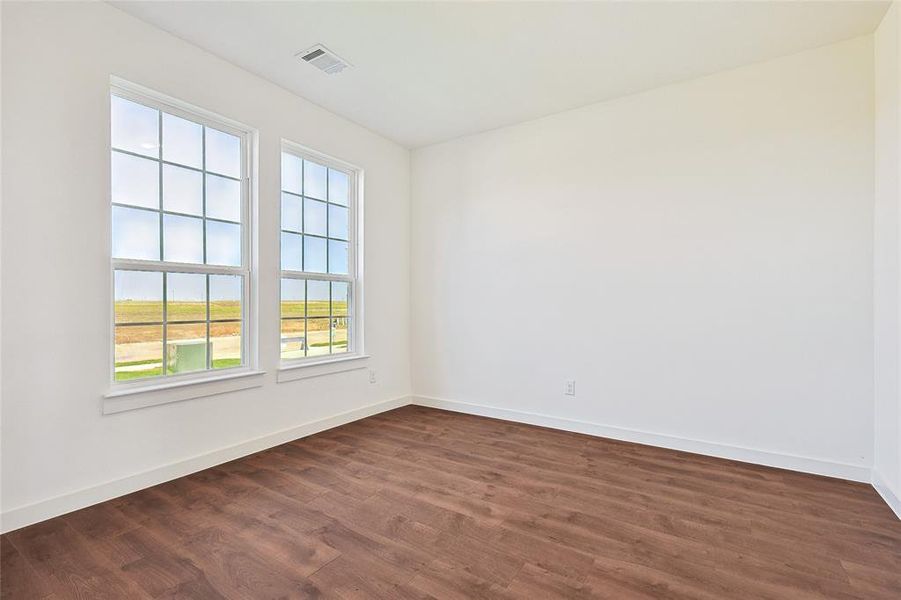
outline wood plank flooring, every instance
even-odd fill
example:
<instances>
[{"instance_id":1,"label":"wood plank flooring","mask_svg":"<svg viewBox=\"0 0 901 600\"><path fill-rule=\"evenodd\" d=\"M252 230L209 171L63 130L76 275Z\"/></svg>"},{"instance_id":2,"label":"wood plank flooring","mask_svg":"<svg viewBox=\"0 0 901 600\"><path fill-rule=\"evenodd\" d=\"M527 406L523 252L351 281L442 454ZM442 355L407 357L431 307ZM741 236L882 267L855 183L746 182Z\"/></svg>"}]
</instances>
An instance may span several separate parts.
<instances>
[{"instance_id":1,"label":"wood plank flooring","mask_svg":"<svg viewBox=\"0 0 901 600\"><path fill-rule=\"evenodd\" d=\"M3 599L32 598L379 598L402 599L544 598L863 599L901 599L901 523L869 486L558 431L412 406L385 413L4 535L0 587Z\"/></svg>"}]
</instances>

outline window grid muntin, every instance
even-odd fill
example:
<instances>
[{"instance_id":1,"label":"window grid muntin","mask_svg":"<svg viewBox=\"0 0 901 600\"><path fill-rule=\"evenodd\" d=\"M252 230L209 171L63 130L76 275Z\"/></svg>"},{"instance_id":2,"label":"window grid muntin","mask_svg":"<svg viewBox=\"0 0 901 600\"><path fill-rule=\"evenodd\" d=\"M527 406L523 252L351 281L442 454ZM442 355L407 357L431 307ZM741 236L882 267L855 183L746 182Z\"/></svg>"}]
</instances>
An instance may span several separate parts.
<instances>
[{"instance_id":1,"label":"window grid muntin","mask_svg":"<svg viewBox=\"0 0 901 600\"><path fill-rule=\"evenodd\" d=\"M354 318L353 302L354 282L343 280L328 280L310 276L296 276L283 271L281 279L292 279L304 282L304 316L281 317L281 304L283 300L280 296L279 312L280 316L280 323L286 321L304 321L304 357L297 359L281 359L290 361L314 358L319 355L309 355L309 332L308 321L313 320L329 320L329 350L328 355L339 355L350 354L354 352L352 334ZM329 296L328 301L329 307L328 316L309 314L309 281L319 281L328 283ZM338 352L333 351L335 327L333 325L335 321L342 319L346 321L347 333L347 342L345 350ZM345 314L341 315L335 314L334 303L334 286L337 282L347 284L347 295ZM279 331L281 337L281 325ZM279 288L281 291L281 280Z\"/></svg>"},{"instance_id":2,"label":"window grid muntin","mask_svg":"<svg viewBox=\"0 0 901 600\"><path fill-rule=\"evenodd\" d=\"M280 194L286 194L300 201L301 213L301 233L282 227L281 213L283 209L280 201L280 235L286 233L325 240L325 264L327 269L323 272L306 270L307 255L304 250L302 257L302 263L303 270L294 272L315 275L342 275L329 272L330 258L329 240L347 244L348 248L347 268L348 272L347 276L352 279L354 235L353 229L354 225L356 193L356 178L354 173L342 168L335 167L326 160L319 159L315 160L294 152L288 151L283 148L282 153L290 154L301 159L301 195L284 189L284 176L280 177ZM325 188L325 200L306 195L305 183L306 165L308 161L326 167ZM307 233L307 220L305 200L309 200L323 204L326 208L325 213L325 235ZM348 204L344 205L329 200L330 184L329 171L337 171L346 175L349 181L348 192ZM347 238L331 237L330 232L330 205L348 210ZM283 273L289 271L282 269Z\"/></svg>"},{"instance_id":3,"label":"window grid muntin","mask_svg":"<svg viewBox=\"0 0 901 600\"><path fill-rule=\"evenodd\" d=\"M114 202L111 202L111 206L148 212L157 214L177 216L229 224L243 226L243 223L215 217L204 217L194 214L168 210L161 211L156 209ZM204 265L207 263L187 263L190 264ZM141 260L139 259L117 259L116 260ZM228 265L209 265L212 266L230 266ZM323 236L314 236L318 238ZM173 261L164 261L167 262L175 262ZM344 240L336 240L339 241L346 241Z\"/></svg>"},{"instance_id":4,"label":"window grid muntin","mask_svg":"<svg viewBox=\"0 0 901 600\"><path fill-rule=\"evenodd\" d=\"M242 182L242 178L200 168L189 165L155 157L141 154L131 151L111 146L111 150L121 154L127 155L138 158L157 162L165 165L178 167L200 173L206 173L238 182ZM161 109L154 109L163 112L170 113ZM210 126L211 129L218 129L218 128ZM137 102L137 101L126 98L130 101ZM231 135L238 135L225 131ZM203 124L197 121L197 124ZM203 144L205 147L205 139ZM163 147L161 142L160 147Z\"/></svg>"},{"instance_id":5,"label":"window grid muntin","mask_svg":"<svg viewBox=\"0 0 901 600\"><path fill-rule=\"evenodd\" d=\"M115 268L113 276L117 272L140 271L162 273L162 321L131 321L120 323L114 319L114 341L116 332L122 328L159 326L162 330L161 338L162 344L162 369L160 375L136 378L141 381L161 377L175 377L200 373L213 370L220 371L227 368L216 369L212 363L212 340L210 333L212 324L237 323L241 326L241 342L239 348L241 359L240 367L245 365L246 352L244 324L247 310L245 302L247 279L243 274L203 273L188 273L174 269L161 271L153 269ZM168 337L168 329L169 325L205 325L206 369L176 374L168 373L169 356ZM169 277L173 274L204 275L205 305L205 319L178 320L170 320L168 314L169 296ZM240 318L211 318L213 300L210 295L210 280L211 276L234 276L239 278L241 287L238 300L241 305ZM114 379L116 365L113 361Z\"/></svg>"},{"instance_id":6,"label":"window grid muntin","mask_svg":"<svg viewBox=\"0 0 901 600\"><path fill-rule=\"evenodd\" d=\"M280 194L285 194L300 201L302 233L282 227L282 206L279 202L279 233L314 237L325 240L326 250L326 273L291 270L280 268L280 279L304 280L304 317L281 317L281 283L279 287L279 312L280 318L279 337L281 358L281 324L285 321L304 321L304 354L303 358L281 359L282 363L300 363L307 360L337 355L353 355L361 351L357 334L358 318L355 304L358 297L357 248L357 208L359 200L359 172L354 168L337 164L326 157L287 147L283 144L282 153L301 159L301 194L284 189L284 172L280 178ZM307 319L311 318L307 313L309 299L307 281L329 281L329 354L309 356ZM325 200L305 195L305 169L307 160L326 167L325 182ZM307 233L305 198L326 205L326 236ZM329 240L347 244L347 274L329 273ZM336 206L347 210L347 239L329 237L329 206ZM330 201L330 171L339 171L348 178L347 204ZM347 311L345 315L333 315L332 282L347 283ZM347 334L346 348L343 352L332 353L334 333L331 323L335 319L342 319L346 322ZM306 258L305 251L301 265L305 268ZM279 161L283 172L284 161ZM281 268L282 262L281 255L279 261Z\"/></svg>"},{"instance_id":7,"label":"window grid muntin","mask_svg":"<svg viewBox=\"0 0 901 600\"><path fill-rule=\"evenodd\" d=\"M144 155L114 147L110 141L110 151L157 162L158 200L156 209L111 201L112 206L155 213L159 214L159 250L158 261L171 263L175 261L165 261L165 243L164 218L166 214L200 220L201 226L203 263L190 263L207 265L207 220L238 225L241 229L240 235L241 241L241 266L247 263L244 227L246 199L246 193L243 178L237 178L207 169L206 132L208 128L217 130L239 138L242 157L241 164L242 172L246 169L244 156L246 140L244 135L238 135L210 125L192 118L175 115L201 125L202 169L172 161L162 160L164 143L163 128L163 113L172 114L168 111L127 96L118 96L157 111L157 122L159 146L156 150L156 157ZM192 170L202 175L202 216L164 209L163 165L169 165ZM207 174L225 178L239 183L241 191L241 222L207 216ZM124 260L120 257L113 257L114 260ZM114 90L113 95L117 95Z\"/></svg>"},{"instance_id":8,"label":"window grid muntin","mask_svg":"<svg viewBox=\"0 0 901 600\"><path fill-rule=\"evenodd\" d=\"M202 228L202 240L203 264L207 264L207 229L206 225L207 207L207 180L206 176L207 170L206 141L206 126L202 124L201 133L201 165L203 169L202 178L202 211L203 215ZM211 353L208 347L207 354L207 363L209 369L209 356ZM161 137L160 157L162 157L163 141ZM209 303L208 288L207 284L207 303ZM161 211L163 206L162 203L162 189L161 192ZM207 326L207 341L208 337L209 328ZM243 264L243 255L240 262ZM160 122L163 120L161 115ZM162 173L162 164L160 169ZM209 278L207 275L207 283Z\"/></svg>"},{"instance_id":9,"label":"window grid muntin","mask_svg":"<svg viewBox=\"0 0 901 600\"><path fill-rule=\"evenodd\" d=\"M116 333L118 327L132 327L134 323L116 324L115 319L115 289L112 294L112 329L111 380L115 386L126 386L164 379L196 378L214 371L211 365L212 349L209 336L211 323L238 323L240 327L240 365L214 370L217 372L250 367L253 325L247 321L250 313L251 290L250 253L251 245L249 225L250 207L249 171L251 161L248 130L180 108L160 99L113 85L110 90L110 97L117 97L156 111L159 143L155 157L114 147L110 136L110 151L156 162L158 175L158 209L111 202L111 206L157 213L159 226L158 237L159 255L157 260L152 260L111 257L112 279L118 270L158 272L163 274L162 322L149 322L143 326L160 326L162 330L162 374L125 381L116 381ZM207 284L207 313L206 328L207 350L207 369L170 375L167 368L168 351L167 328L169 324L166 298L168 273L204 273ZM164 215L171 215L200 219L202 224L203 263L182 263L164 260ZM163 210L163 165L170 165L201 173L203 212L201 216ZM163 158L163 113L187 120L201 126L202 169ZM207 220L240 226L240 265L229 265L207 264L206 224ZM240 222L206 216L206 173L240 183ZM209 275L232 275L240 277L241 285L240 299L241 311L239 319L210 319ZM239 141L240 165L240 176L236 177L207 169L206 132L208 128L236 137ZM190 324L184 320L170 324Z\"/></svg>"}]
</instances>

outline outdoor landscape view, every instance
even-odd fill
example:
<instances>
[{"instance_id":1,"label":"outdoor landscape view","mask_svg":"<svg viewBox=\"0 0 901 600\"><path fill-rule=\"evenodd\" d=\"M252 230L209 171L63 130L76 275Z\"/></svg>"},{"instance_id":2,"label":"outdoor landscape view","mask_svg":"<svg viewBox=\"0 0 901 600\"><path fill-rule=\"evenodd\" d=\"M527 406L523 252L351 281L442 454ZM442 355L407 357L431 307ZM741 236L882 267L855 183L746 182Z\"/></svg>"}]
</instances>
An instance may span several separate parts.
<instances>
[{"instance_id":1,"label":"outdoor landscape view","mask_svg":"<svg viewBox=\"0 0 901 600\"><path fill-rule=\"evenodd\" d=\"M242 365L242 277L231 275L210 275L199 273L169 273L117 270L115 274L115 380L122 381L165 374L170 375L212 368L219 369Z\"/></svg>"},{"instance_id":2,"label":"outdoor landscape view","mask_svg":"<svg viewBox=\"0 0 901 600\"><path fill-rule=\"evenodd\" d=\"M242 276L117 270L115 274L115 380L125 381L155 376L240 366L242 362ZM347 283L286 278L282 280L281 325L281 355L284 360L347 352L349 307Z\"/></svg>"},{"instance_id":3,"label":"outdoor landscape view","mask_svg":"<svg viewBox=\"0 0 901 600\"><path fill-rule=\"evenodd\" d=\"M289 360L311 356L348 352L349 284L345 282L331 282L318 280L283 278L281 286L281 359Z\"/></svg>"},{"instance_id":4,"label":"outdoor landscape view","mask_svg":"<svg viewBox=\"0 0 901 600\"><path fill-rule=\"evenodd\" d=\"M178 110L162 109L115 92L111 96L111 151L112 253L114 272L114 380L119 382L246 365L245 346L249 273L245 253L250 241L247 223L245 144L239 132L196 120ZM280 357L283 361L347 352L351 346L350 318L352 231L351 201L354 183L348 170L282 152Z\"/></svg>"}]
</instances>

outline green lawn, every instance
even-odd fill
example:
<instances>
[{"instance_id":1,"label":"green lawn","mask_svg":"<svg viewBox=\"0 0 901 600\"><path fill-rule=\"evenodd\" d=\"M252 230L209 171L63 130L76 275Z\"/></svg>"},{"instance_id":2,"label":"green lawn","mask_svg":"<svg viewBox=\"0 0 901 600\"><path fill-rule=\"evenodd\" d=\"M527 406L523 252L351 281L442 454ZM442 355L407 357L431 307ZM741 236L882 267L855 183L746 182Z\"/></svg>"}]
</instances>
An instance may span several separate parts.
<instances>
[{"instance_id":1,"label":"green lawn","mask_svg":"<svg viewBox=\"0 0 901 600\"><path fill-rule=\"evenodd\" d=\"M330 345L329 342L321 342L317 343L310 343L308 347L326 347ZM337 341L332 345L336 348L346 348L347 344L346 340L344 341Z\"/></svg>"},{"instance_id":2,"label":"green lawn","mask_svg":"<svg viewBox=\"0 0 901 600\"><path fill-rule=\"evenodd\" d=\"M115 377L116 381L124 381L148 377L158 376L162 374L162 367L158 366L147 369L141 370L116 372ZM215 359L212 361L214 369L221 369L241 366L241 359L237 358L225 358L223 359ZM133 366L143 364L159 364L160 360L144 360L140 361L122 362L116 364L116 367Z\"/></svg>"},{"instance_id":3,"label":"green lawn","mask_svg":"<svg viewBox=\"0 0 901 600\"><path fill-rule=\"evenodd\" d=\"M148 359L132 361L125 361L116 363L116 367L126 367L147 364L152 364L161 362L160 359L155 358L153 359Z\"/></svg>"},{"instance_id":4,"label":"green lawn","mask_svg":"<svg viewBox=\"0 0 901 600\"><path fill-rule=\"evenodd\" d=\"M154 368L137 371L133 371L115 372L115 381L125 381L147 377L158 376L162 374L162 367L156 367Z\"/></svg>"}]
</instances>

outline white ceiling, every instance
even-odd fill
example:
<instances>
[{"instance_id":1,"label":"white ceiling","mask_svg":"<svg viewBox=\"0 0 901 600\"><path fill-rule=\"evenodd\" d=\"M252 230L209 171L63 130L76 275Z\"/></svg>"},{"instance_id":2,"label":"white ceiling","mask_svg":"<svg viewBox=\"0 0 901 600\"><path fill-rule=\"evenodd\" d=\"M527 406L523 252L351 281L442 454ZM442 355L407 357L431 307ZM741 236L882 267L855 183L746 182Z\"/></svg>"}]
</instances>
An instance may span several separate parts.
<instances>
[{"instance_id":1,"label":"white ceiling","mask_svg":"<svg viewBox=\"0 0 901 600\"><path fill-rule=\"evenodd\" d=\"M407 147L417 147L534 118L690 78L815 47L873 31L889 5L884 2L757 2L461 2L457 3L144 1L113 3L121 9L193 43ZM294 54L320 42L354 64L354 68L331 77L298 60Z\"/></svg>"}]
</instances>

